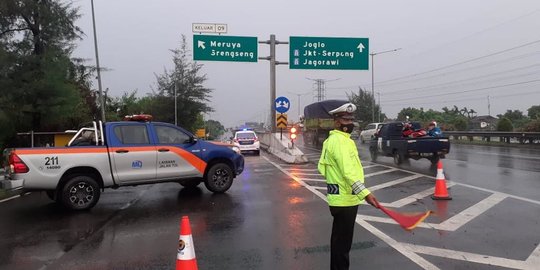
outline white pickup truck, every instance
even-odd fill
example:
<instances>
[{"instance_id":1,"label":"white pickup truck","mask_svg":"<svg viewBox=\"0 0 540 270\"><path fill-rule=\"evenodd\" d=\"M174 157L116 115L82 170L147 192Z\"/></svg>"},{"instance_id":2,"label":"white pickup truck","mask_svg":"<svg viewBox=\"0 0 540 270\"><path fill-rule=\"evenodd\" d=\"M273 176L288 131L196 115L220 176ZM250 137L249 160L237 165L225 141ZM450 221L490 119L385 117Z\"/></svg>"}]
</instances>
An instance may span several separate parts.
<instances>
[{"instance_id":1,"label":"white pickup truck","mask_svg":"<svg viewBox=\"0 0 540 270\"><path fill-rule=\"evenodd\" d=\"M226 192L231 186L234 178L244 170L244 160L238 149L232 146L197 140L193 134L177 126L165 123L145 121L129 121L101 123L100 121L87 128L80 129L66 147L12 149L8 154L8 162L4 180L0 180L0 187L7 189L21 189L29 191L45 191L51 199L69 208L76 210L91 209L98 201L103 188L114 188L162 182L176 182L188 187L193 187L203 182L208 190L217 193Z\"/></svg>"}]
</instances>

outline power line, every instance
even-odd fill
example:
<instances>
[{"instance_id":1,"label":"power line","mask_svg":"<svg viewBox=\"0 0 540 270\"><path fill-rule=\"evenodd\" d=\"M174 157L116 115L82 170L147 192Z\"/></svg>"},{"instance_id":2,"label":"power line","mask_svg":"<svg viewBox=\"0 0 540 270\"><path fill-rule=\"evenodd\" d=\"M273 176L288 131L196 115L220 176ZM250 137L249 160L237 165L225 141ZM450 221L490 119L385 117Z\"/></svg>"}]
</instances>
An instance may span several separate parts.
<instances>
[{"instance_id":1,"label":"power line","mask_svg":"<svg viewBox=\"0 0 540 270\"><path fill-rule=\"evenodd\" d=\"M490 31L506 24L517 21L525 17L527 17L536 13L540 10L540 9L537 9L533 11L519 16L492 26L475 32L458 39L444 43L435 47L425 50L422 52L416 54L416 55L420 55L433 50L448 46L448 45L456 43L462 41L471 37L475 37L479 35L488 31Z\"/></svg>"},{"instance_id":2,"label":"power line","mask_svg":"<svg viewBox=\"0 0 540 270\"><path fill-rule=\"evenodd\" d=\"M502 60L494 61L487 63L470 67L461 69L433 75L421 78L417 78L409 80L403 81L395 82L379 83L382 85L386 86L390 85L399 84L423 80L444 76L451 74L458 73L488 66L501 63L510 62L531 56L531 55L540 54L540 51L536 51L534 52L528 53L516 56L503 59Z\"/></svg>"},{"instance_id":3,"label":"power line","mask_svg":"<svg viewBox=\"0 0 540 270\"><path fill-rule=\"evenodd\" d=\"M438 97L443 96L459 94L473 92L485 90L492 89L500 88L510 86L521 85L536 82L540 82L540 79L536 79L538 80L533 80L527 81L508 84L492 86L488 87L479 88L460 91L455 92L445 93L430 95L415 97L399 99L391 100L386 101L388 102L399 101L412 100L420 98Z\"/></svg>"},{"instance_id":4,"label":"power line","mask_svg":"<svg viewBox=\"0 0 540 270\"><path fill-rule=\"evenodd\" d=\"M507 49L506 49L489 54L482 56L463 61L453 64L448 65L418 73L404 76L388 80L383 80L385 81L378 82L378 84L388 82L400 80L406 78L413 77L438 71L464 64L476 61L504 53L510 51L529 46L535 44L540 43L540 39L538 40L537 40L520 45Z\"/></svg>"},{"instance_id":5,"label":"power line","mask_svg":"<svg viewBox=\"0 0 540 270\"><path fill-rule=\"evenodd\" d=\"M501 95L495 95L497 96L489 95L490 100L491 99L496 99L506 97L510 97L518 95L523 96L529 95L540 94L540 91L536 90L532 91L520 93L516 93ZM476 97L464 98L448 100L438 102L438 104L446 104L458 102L471 101L481 100L485 99L485 95L480 97ZM433 102L429 102L409 103L388 103L382 102L383 104L388 105L433 105Z\"/></svg>"},{"instance_id":6,"label":"power line","mask_svg":"<svg viewBox=\"0 0 540 270\"><path fill-rule=\"evenodd\" d=\"M476 79L494 76L531 68L531 67L535 67L540 66L540 64L535 64L527 66L493 73L487 74L468 78L459 80L453 81L421 87L415 87L411 88L388 91L383 94L385 95L389 95L401 92L409 91L408 94L412 91L417 90L428 89L443 86L449 86L466 81L476 80ZM496 79L493 79L476 82L461 84L457 84L459 85L476 84L484 82L500 81L509 78L516 78L526 76L535 75L539 73L536 71L530 73L519 75L512 75L504 77L500 77Z\"/></svg>"},{"instance_id":7,"label":"power line","mask_svg":"<svg viewBox=\"0 0 540 270\"><path fill-rule=\"evenodd\" d=\"M410 80L395 82L375 82L379 85L388 86L388 85L401 84L405 83L434 78L447 75L466 71L501 63L510 62L529 57L530 55L540 54L540 51L535 51L511 57L500 60L494 61L487 63L470 67L452 71L447 72L420 78L415 78ZM371 83L362 83L364 84L347 86L337 87L329 87L326 89L334 89L338 90L355 88L363 86L369 86Z\"/></svg>"}]
</instances>

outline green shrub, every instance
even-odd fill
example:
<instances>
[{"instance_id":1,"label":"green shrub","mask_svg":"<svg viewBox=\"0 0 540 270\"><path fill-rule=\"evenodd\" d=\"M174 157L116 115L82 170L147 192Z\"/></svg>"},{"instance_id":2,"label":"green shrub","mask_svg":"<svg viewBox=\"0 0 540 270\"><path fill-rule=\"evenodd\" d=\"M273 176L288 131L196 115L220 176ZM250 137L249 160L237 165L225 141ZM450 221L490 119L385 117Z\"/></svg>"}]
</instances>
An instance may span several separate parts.
<instances>
[{"instance_id":1,"label":"green shrub","mask_svg":"<svg viewBox=\"0 0 540 270\"><path fill-rule=\"evenodd\" d=\"M499 120L497 124L497 131L513 131L513 126L511 120L505 117L504 117L500 119Z\"/></svg>"}]
</instances>

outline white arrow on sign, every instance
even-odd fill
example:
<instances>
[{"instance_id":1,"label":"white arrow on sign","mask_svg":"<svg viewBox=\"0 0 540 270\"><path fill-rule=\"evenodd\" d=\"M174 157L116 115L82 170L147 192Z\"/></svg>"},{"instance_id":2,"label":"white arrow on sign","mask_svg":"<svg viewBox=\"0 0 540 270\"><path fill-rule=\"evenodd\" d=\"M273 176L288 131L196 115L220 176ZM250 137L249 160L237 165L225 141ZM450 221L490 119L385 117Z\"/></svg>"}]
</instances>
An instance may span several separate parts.
<instances>
[{"instance_id":1,"label":"white arrow on sign","mask_svg":"<svg viewBox=\"0 0 540 270\"><path fill-rule=\"evenodd\" d=\"M360 44L356 47L358 48L360 53L364 52L363 51L363 49L365 49L364 45L362 43L358 43Z\"/></svg>"},{"instance_id":2,"label":"white arrow on sign","mask_svg":"<svg viewBox=\"0 0 540 270\"><path fill-rule=\"evenodd\" d=\"M204 49L205 49L205 42L203 41L198 41L198 47Z\"/></svg>"}]
</instances>

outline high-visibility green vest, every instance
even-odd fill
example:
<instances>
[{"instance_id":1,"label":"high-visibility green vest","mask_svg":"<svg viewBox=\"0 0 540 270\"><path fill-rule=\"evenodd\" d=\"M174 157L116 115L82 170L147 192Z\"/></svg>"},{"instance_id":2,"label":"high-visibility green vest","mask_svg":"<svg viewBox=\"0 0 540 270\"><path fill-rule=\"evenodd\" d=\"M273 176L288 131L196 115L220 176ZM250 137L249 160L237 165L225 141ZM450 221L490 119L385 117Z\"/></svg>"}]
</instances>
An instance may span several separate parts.
<instances>
[{"instance_id":1,"label":"high-visibility green vest","mask_svg":"<svg viewBox=\"0 0 540 270\"><path fill-rule=\"evenodd\" d=\"M355 143L350 138L350 134L337 130L331 130L329 136L324 142L321 156L318 165L318 171L326 178L327 188L327 198L329 206L353 206L361 204L366 196L371 193L364 185L364 172L358 155L358 151Z\"/></svg>"}]
</instances>

